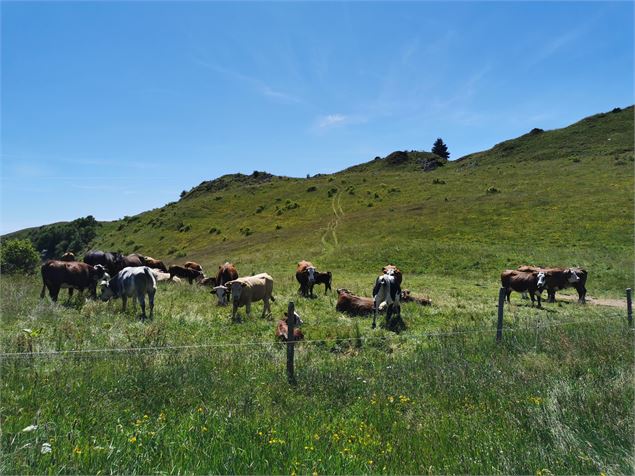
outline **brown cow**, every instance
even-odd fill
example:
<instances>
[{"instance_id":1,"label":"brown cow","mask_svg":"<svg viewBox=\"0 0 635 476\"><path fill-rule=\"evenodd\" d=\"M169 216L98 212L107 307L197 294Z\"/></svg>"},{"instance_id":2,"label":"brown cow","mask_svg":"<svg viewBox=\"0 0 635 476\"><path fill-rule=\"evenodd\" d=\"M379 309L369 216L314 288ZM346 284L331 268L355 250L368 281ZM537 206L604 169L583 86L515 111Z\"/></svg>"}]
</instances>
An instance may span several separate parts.
<instances>
[{"instance_id":1,"label":"brown cow","mask_svg":"<svg viewBox=\"0 0 635 476\"><path fill-rule=\"evenodd\" d=\"M92 266L82 262L73 261L49 260L41 266L41 272L43 283L40 298L44 298L47 287L52 301L57 301L60 289L65 288L69 288L69 298L71 298L74 289L78 289L82 293L84 289L89 289L91 297L96 297L96 287L98 280L105 275L106 268L101 265Z\"/></svg>"},{"instance_id":2,"label":"brown cow","mask_svg":"<svg viewBox=\"0 0 635 476\"><path fill-rule=\"evenodd\" d=\"M214 288L216 285L216 277L214 276L210 276L212 277L207 277L199 281L198 284L205 287L209 287Z\"/></svg>"},{"instance_id":3,"label":"brown cow","mask_svg":"<svg viewBox=\"0 0 635 476\"><path fill-rule=\"evenodd\" d=\"M154 269L158 269L167 274L168 270L164 263L160 260L153 258L149 256L142 256L141 259L144 265Z\"/></svg>"},{"instance_id":4,"label":"brown cow","mask_svg":"<svg viewBox=\"0 0 635 476\"><path fill-rule=\"evenodd\" d=\"M507 302L510 303L510 295L512 291L521 292L529 292L533 307L535 299L535 295L537 292L538 307L541 307L541 294L546 284L545 275L544 271L525 272L516 270L506 270L501 273L501 285L506 291Z\"/></svg>"},{"instance_id":5,"label":"brown cow","mask_svg":"<svg viewBox=\"0 0 635 476\"><path fill-rule=\"evenodd\" d=\"M315 276L316 268L310 261L303 260L298 263L296 270L296 278L300 285L299 292L303 297L309 296L313 297L313 287L315 283Z\"/></svg>"},{"instance_id":6,"label":"brown cow","mask_svg":"<svg viewBox=\"0 0 635 476\"><path fill-rule=\"evenodd\" d=\"M193 269L201 272L202 273L203 273L203 269L201 265L195 262L189 261L183 264L183 266L186 268Z\"/></svg>"},{"instance_id":7,"label":"brown cow","mask_svg":"<svg viewBox=\"0 0 635 476\"><path fill-rule=\"evenodd\" d=\"M230 292L230 288L226 287L225 284L230 281L236 280L239 276L235 266L232 263L226 262L224 264L219 266L215 281L214 287L211 293L217 295L219 305L223 305L227 304L227 299Z\"/></svg>"},{"instance_id":8,"label":"brown cow","mask_svg":"<svg viewBox=\"0 0 635 476\"><path fill-rule=\"evenodd\" d=\"M402 283L403 276L402 273L397 266L390 264L383 267L382 272L383 274L394 275L395 277L395 281L398 287L400 287Z\"/></svg>"},{"instance_id":9,"label":"brown cow","mask_svg":"<svg viewBox=\"0 0 635 476\"><path fill-rule=\"evenodd\" d=\"M353 295L349 290L342 288L336 290L338 295L338 299L336 305L336 311L343 312L355 316L369 315L373 313L374 305L374 300L371 298Z\"/></svg>"},{"instance_id":10,"label":"brown cow","mask_svg":"<svg viewBox=\"0 0 635 476\"><path fill-rule=\"evenodd\" d=\"M122 262L121 261L123 268L127 267L135 267L144 266L144 256L134 253L123 257Z\"/></svg>"},{"instance_id":11,"label":"brown cow","mask_svg":"<svg viewBox=\"0 0 635 476\"><path fill-rule=\"evenodd\" d=\"M60 261L65 261L67 262L76 261L76 257L75 257L74 253L70 252L65 252L60 259Z\"/></svg>"},{"instance_id":12,"label":"brown cow","mask_svg":"<svg viewBox=\"0 0 635 476\"><path fill-rule=\"evenodd\" d=\"M171 280L174 276L181 278L187 279L190 285L194 281L200 282L204 277L203 273L197 270L176 265L172 265L168 268L168 272Z\"/></svg>"},{"instance_id":13,"label":"brown cow","mask_svg":"<svg viewBox=\"0 0 635 476\"><path fill-rule=\"evenodd\" d=\"M400 302L414 302L423 306L431 305L431 300L422 296L414 295L408 289L404 289L401 293Z\"/></svg>"},{"instance_id":14,"label":"brown cow","mask_svg":"<svg viewBox=\"0 0 635 476\"><path fill-rule=\"evenodd\" d=\"M284 312L285 319L278 321L275 333L276 337L285 343L288 339L288 313ZM294 329L293 331L294 341L304 340L304 336L299 326L303 324L300 316L294 310Z\"/></svg>"}]
</instances>

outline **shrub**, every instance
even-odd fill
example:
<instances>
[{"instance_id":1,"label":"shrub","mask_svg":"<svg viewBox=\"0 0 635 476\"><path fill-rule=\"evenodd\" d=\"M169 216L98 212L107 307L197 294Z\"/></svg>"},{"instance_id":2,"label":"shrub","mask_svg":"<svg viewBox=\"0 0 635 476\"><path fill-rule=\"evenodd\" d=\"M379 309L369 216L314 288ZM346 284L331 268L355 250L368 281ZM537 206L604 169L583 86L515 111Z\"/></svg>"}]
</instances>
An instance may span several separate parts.
<instances>
[{"instance_id":1,"label":"shrub","mask_svg":"<svg viewBox=\"0 0 635 476\"><path fill-rule=\"evenodd\" d=\"M282 226L280 224L276 224L276 225L275 229L278 230L282 229Z\"/></svg>"},{"instance_id":2,"label":"shrub","mask_svg":"<svg viewBox=\"0 0 635 476\"><path fill-rule=\"evenodd\" d=\"M173 247L172 247L168 250L168 254L173 254L177 252L178 251L177 248Z\"/></svg>"},{"instance_id":3,"label":"shrub","mask_svg":"<svg viewBox=\"0 0 635 476\"><path fill-rule=\"evenodd\" d=\"M182 251L180 251L175 254L175 257L179 258L187 256L186 255L186 253Z\"/></svg>"},{"instance_id":4,"label":"shrub","mask_svg":"<svg viewBox=\"0 0 635 476\"><path fill-rule=\"evenodd\" d=\"M0 268L3 273L13 273L17 272L30 274L34 272L37 266L40 261L40 257L33 245L29 240L8 240L1 243L0 251Z\"/></svg>"},{"instance_id":5,"label":"shrub","mask_svg":"<svg viewBox=\"0 0 635 476\"><path fill-rule=\"evenodd\" d=\"M257 214L262 212L265 208L265 206L264 205L260 205L256 208L255 213Z\"/></svg>"},{"instance_id":6,"label":"shrub","mask_svg":"<svg viewBox=\"0 0 635 476\"><path fill-rule=\"evenodd\" d=\"M240 228L240 233L244 235L245 236L249 236L253 234L255 232L248 227L243 227L245 228Z\"/></svg>"},{"instance_id":7,"label":"shrub","mask_svg":"<svg viewBox=\"0 0 635 476\"><path fill-rule=\"evenodd\" d=\"M309 192L314 192L318 189L317 188L316 186L312 186L308 187L306 191Z\"/></svg>"},{"instance_id":8,"label":"shrub","mask_svg":"<svg viewBox=\"0 0 635 476\"><path fill-rule=\"evenodd\" d=\"M218 235L222 232L221 231L219 228L215 227L211 227L208 232L210 234L214 234Z\"/></svg>"},{"instance_id":9,"label":"shrub","mask_svg":"<svg viewBox=\"0 0 635 476\"><path fill-rule=\"evenodd\" d=\"M432 180L432 184L445 184L447 183L443 180L438 178L436 178Z\"/></svg>"}]
</instances>

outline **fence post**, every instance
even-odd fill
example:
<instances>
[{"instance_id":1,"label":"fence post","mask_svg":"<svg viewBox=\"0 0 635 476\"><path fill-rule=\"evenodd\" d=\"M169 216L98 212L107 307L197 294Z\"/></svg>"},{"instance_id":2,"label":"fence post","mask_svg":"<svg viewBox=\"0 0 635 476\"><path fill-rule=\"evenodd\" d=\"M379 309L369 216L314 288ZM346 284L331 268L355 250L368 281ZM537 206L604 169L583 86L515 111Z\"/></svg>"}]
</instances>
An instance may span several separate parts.
<instances>
[{"instance_id":1,"label":"fence post","mask_svg":"<svg viewBox=\"0 0 635 476\"><path fill-rule=\"evenodd\" d=\"M288 305L287 322L288 331L287 346L287 375L289 384L295 385L296 383L294 372L294 345L295 341L294 330L295 323L294 306L294 302L290 301Z\"/></svg>"},{"instance_id":2,"label":"fence post","mask_svg":"<svg viewBox=\"0 0 635 476\"><path fill-rule=\"evenodd\" d=\"M628 323L631 328L633 324L632 307L632 291L631 287L626 289L627 309L627 313Z\"/></svg>"},{"instance_id":3,"label":"fence post","mask_svg":"<svg viewBox=\"0 0 635 476\"><path fill-rule=\"evenodd\" d=\"M498 317L496 337L496 342L500 342L502 338L503 325L503 321L504 303L506 294L506 290L503 286L499 289L498 312Z\"/></svg>"}]
</instances>

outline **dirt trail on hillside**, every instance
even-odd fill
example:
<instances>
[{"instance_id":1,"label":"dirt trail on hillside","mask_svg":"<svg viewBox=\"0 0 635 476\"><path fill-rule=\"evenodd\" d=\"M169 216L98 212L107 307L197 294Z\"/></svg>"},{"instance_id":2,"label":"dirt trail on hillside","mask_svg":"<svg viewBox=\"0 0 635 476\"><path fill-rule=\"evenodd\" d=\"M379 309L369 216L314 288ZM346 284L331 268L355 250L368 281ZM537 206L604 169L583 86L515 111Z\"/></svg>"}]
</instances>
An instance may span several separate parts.
<instances>
[{"instance_id":1,"label":"dirt trail on hillside","mask_svg":"<svg viewBox=\"0 0 635 476\"><path fill-rule=\"evenodd\" d=\"M597 298L587 295L586 300L587 304L597 305L604 306L626 309L626 300L616 299ZM571 302L577 302L579 296L575 295L557 294L556 296L556 300L559 300Z\"/></svg>"},{"instance_id":2,"label":"dirt trail on hillside","mask_svg":"<svg viewBox=\"0 0 635 476\"><path fill-rule=\"evenodd\" d=\"M329 222L326 230L321 239L324 246L324 253L339 246L336 230L340 220L344 214L341 204L341 193L339 192L332 197L331 206L334 216ZM332 243L328 241L330 237L332 239Z\"/></svg>"}]
</instances>

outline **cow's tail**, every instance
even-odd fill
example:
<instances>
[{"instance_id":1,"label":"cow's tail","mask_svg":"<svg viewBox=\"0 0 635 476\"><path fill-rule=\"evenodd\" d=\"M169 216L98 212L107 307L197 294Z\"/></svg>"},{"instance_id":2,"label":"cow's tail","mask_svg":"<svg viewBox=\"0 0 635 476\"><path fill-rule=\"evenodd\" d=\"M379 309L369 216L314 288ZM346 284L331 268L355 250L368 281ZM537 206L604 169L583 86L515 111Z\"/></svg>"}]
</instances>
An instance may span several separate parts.
<instances>
[{"instance_id":1,"label":"cow's tail","mask_svg":"<svg viewBox=\"0 0 635 476\"><path fill-rule=\"evenodd\" d=\"M149 278L151 283L153 283L153 288L156 289L156 280L153 273L152 272L149 267L145 266L144 268L144 272L148 278Z\"/></svg>"}]
</instances>

